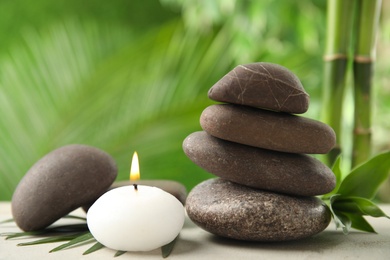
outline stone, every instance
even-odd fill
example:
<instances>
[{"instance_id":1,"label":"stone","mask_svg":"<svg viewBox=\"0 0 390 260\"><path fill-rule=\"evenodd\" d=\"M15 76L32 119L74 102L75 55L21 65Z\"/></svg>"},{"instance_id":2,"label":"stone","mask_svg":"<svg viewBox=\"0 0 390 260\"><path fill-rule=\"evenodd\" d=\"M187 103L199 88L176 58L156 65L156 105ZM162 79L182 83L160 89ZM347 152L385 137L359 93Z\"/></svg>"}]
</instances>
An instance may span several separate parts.
<instances>
[{"instance_id":1,"label":"stone","mask_svg":"<svg viewBox=\"0 0 390 260\"><path fill-rule=\"evenodd\" d=\"M225 180L221 178L207 180L194 187L187 197L186 208L189 218L196 224L207 231L219 236L236 239L250 241L284 241L301 239L312 236L322 231L329 225L331 218L331 214L327 206L319 199L315 197L301 197L289 196L276 193L258 190L254 189Z\"/></svg>"},{"instance_id":2,"label":"stone","mask_svg":"<svg viewBox=\"0 0 390 260\"><path fill-rule=\"evenodd\" d=\"M275 112L243 106L228 104L219 104L207 107L203 112L200 119L200 123L203 129L210 134L216 137L230 141L261 148L283 152L295 153L322 154L328 153L335 145L336 141L336 137L332 128L321 122L311 119L285 113Z\"/></svg>"},{"instance_id":3,"label":"stone","mask_svg":"<svg viewBox=\"0 0 390 260\"><path fill-rule=\"evenodd\" d=\"M336 184L335 174L328 167L318 160L308 155L277 152L231 142L216 138L211 136L205 132L196 132L189 135L183 142L183 149L186 155L196 164L205 170L215 175L243 185L255 188L289 194L304 196L312 196L324 194L333 190Z\"/></svg>"},{"instance_id":4,"label":"stone","mask_svg":"<svg viewBox=\"0 0 390 260\"><path fill-rule=\"evenodd\" d=\"M101 196L110 186L114 181L117 175L117 168L114 160L110 155L99 149L90 146L74 144L65 146L57 149L49 153L42 158L31 167L19 183L12 197L12 214L17 225L24 231L31 231L43 229L70 212L81 206L91 203Z\"/></svg>"},{"instance_id":5,"label":"stone","mask_svg":"<svg viewBox=\"0 0 390 260\"><path fill-rule=\"evenodd\" d=\"M243 65L239 65L227 74L214 85L209 91L208 95L210 99L217 101L236 104L249 106L283 112L299 114L304 113L308 110L309 104L309 96L305 91L298 77L285 67L276 64L261 62Z\"/></svg>"}]
</instances>

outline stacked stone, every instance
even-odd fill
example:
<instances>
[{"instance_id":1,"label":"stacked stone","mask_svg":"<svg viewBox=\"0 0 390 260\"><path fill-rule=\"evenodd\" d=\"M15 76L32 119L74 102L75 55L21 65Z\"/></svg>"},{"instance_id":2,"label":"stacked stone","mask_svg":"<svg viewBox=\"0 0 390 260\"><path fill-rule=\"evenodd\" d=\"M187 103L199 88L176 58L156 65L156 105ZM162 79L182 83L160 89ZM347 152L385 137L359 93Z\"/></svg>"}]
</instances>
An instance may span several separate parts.
<instances>
[{"instance_id":1,"label":"stacked stone","mask_svg":"<svg viewBox=\"0 0 390 260\"><path fill-rule=\"evenodd\" d=\"M308 154L321 154L329 152L335 145L335 132L328 126L320 122L297 115L307 111L309 104L309 96L305 91L297 77L289 70L279 65L268 63L256 63L238 66L226 75L209 90L209 99L226 103L213 105L206 108L201 115L200 122L204 131L192 133L184 140L183 148L187 156L196 164L219 178L210 179L194 187L187 198L186 207L187 212L192 221L204 229L217 235L236 239L252 241L280 241L293 240L311 236L320 232L328 226L332 215L326 205L315 196L330 192L335 186L335 177L331 170L318 160Z\"/></svg>"}]
</instances>

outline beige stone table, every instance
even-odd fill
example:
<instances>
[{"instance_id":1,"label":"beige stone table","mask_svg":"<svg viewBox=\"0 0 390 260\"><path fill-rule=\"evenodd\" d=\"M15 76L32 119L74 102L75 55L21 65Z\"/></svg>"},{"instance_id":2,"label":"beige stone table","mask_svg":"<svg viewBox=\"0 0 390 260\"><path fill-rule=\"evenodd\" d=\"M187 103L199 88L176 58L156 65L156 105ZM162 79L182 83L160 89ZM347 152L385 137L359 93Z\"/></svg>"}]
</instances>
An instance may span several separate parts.
<instances>
[{"instance_id":1,"label":"beige stone table","mask_svg":"<svg viewBox=\"0 0 390 260\"><path fill-rule=\"evenodd\" d=\"M333 221L325 231L313 237L297 241L280 243L251 243L219 238L197 227L188 218L172 253L168 259L225 259L237 259L241 260L250 259L286 259L290 260L297 259L368 259L372 260L381 259L390 259L390 220L383 218L368 218L370 222L379 234L368 234L353 230L349 235L344 235L340 230L336 231ZM116 258L113 257L115 251L105 248L86 256L81 255L91 244L84 245L75 248L52 253L47 253L59 243L20 247L16 244L32 239L5 240L4 237L0 237L0 259L10 260L15 259L54 259L58 260L65 259L149 259L162 259L160 250L143 253L127 253ZM10 202L0 202L0 221L11 218ZM0 224L0 233L20 231L14 223ZM382 209L390 216L390 205L381 205ZM80 209L71 214L84 215Z\"/></svg>"}]
</instances>

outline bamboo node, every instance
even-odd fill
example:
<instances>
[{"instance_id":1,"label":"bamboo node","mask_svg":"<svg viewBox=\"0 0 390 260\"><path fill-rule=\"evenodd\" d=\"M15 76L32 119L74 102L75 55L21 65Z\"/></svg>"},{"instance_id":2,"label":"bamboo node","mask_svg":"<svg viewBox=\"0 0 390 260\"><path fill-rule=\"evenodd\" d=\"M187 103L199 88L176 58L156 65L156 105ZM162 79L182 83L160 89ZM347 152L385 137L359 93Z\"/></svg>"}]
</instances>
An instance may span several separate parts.
<instances>
[{"instance_id":1,"label":"bamboo node","mask_svg":"<svg viewBox=\"0 0 390 260\"><path fill-rule=\"evenodd\" d=\"M328 61L341 60L345 60L349 57L345 54L339 53L336 53L332 54L327 54L323 56L324 61Z\"/></svg>"},{"instance_id":2,"label":"bamboo node","mask_svg":"<svg viewBox=\"0 0 390 260\"><path fill-rule=\"evenodd\" d=\"M374 62L374 59L369 56L359 55L358 55L354 57L354 61L357 63L370 63Z\"/></svg>"},{"instance_id":3,"label":"bamboo node","mask_svg":"<svg viewBox=\"0 0 390 260\"><path fill-rule=\"evenodd\" d=\"M354 130L354 134L357 135L371 135L371 128L356 127Z\"/></svg>"}]
</instances>

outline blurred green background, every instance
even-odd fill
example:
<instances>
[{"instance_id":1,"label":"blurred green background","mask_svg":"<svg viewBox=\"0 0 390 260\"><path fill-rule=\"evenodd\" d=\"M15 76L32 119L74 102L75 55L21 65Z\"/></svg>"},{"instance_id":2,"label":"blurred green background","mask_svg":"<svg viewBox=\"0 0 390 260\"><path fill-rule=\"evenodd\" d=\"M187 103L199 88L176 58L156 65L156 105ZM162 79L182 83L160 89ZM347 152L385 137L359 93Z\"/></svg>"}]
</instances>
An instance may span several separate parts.
<instances>
[{"instance_id":1,"label":"blurred green background","mask_svg":"<svg viewBox=\"0 0 390 260\"><path fill-rule=\"evenodd\" d=\"M22 177L35 162L50 151L67 144L78 143L91 145L103 149L114 157L119 167L118 181L128 179L131 157L134 150L139 152L142 179L172 179L183 183L189 189L201 181L212 176L193 164L183 153L181 146L183 139L192 132L200 130L199 117L204 108L214 102L207 99L207 90L225 74L239 64L263 61L281 64L297 74L311 98L311 105L305 116L320 119L322 70L325 28L326 0L278 1L200 0L196 1L172 0L148 0L142 1L50 0L1 0L0 5L0 185L0 200L10 200L14 189ZM376 72L374 80L375 103L373 123L375 152L390 148L390 61L390 29L389 2L384 0L378 42ZM350 109L351 97L347 95L345 109Z\"/></svg>"}]
</instances>

